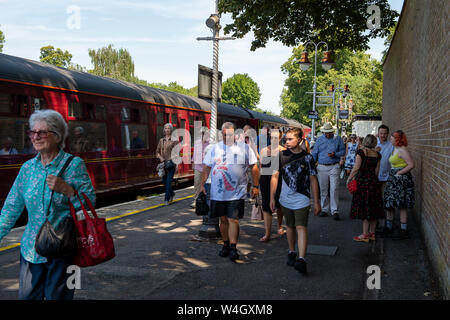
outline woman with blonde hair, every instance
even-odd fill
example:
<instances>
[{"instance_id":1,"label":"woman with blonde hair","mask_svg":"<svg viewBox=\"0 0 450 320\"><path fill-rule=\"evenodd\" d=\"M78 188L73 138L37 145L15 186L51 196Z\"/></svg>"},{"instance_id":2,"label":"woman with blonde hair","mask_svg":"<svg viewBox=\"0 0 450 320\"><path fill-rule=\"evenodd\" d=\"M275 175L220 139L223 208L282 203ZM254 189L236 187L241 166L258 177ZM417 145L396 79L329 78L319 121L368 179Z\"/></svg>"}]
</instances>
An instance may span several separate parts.
<instances>
[{"instance_id":1,"label":"woman with blonde hair","mask_svg":"<svg viewBox=\"0 0 450 320\"><path fill-rule=\"evenodd\" d=\"M363 233L353 238L354 241L363 242L369 242L369 240L375 240L375 230L377 223L377 219L381 219L385 216L383 208L381 189L381 185L378 179L378 175L380 166L381 154L375 150L378 141L374 135L369 134L363 140L361 149L356 152L355 164L351 172L347 181L349 182L356 177L358 185L357 190L353 196L351 208L350 218L363 220Z\"/></svg>"}]
</instances>

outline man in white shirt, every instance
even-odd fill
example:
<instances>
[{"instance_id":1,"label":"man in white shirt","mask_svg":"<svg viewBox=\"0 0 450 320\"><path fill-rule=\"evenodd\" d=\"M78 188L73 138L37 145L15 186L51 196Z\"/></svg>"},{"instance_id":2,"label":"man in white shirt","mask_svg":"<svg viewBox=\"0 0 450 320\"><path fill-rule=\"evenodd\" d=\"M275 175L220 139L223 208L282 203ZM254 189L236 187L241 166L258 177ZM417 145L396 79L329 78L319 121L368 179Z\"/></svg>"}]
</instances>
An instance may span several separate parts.
<instances>
[{"instance_id":1,"label":"man in white shirt","mask_svg":"<svg viewBox=\"0 0 450 320\"><path fill-rule=\"evenodd\" d=\"M253 180L252 196L256 197L259 191L259 172L256 155L250 147L243 142L235 142L234 124L226 121L222 126L222 133L223 141L217 143L209 148L203 162L205 166L202 173L201 192L205 193L204 184L211 172L211 184L210 197L211 201L210 212L210 217L220 217L220 229L224 244L218 255L225 257L229 256L231 261L238 259L237 246L239 231L239 219L243 218L244 214L244 208L248 181L246 171L250 167Z\"/></svg>"},{"instance_id":2,"label":"man in white shirt","mask_svg":"<svg viewBox=\"0 0 450 320\"><path fill-rule=\"evenodd\" d=\"M379 174L378 178L381 183L382 194L384 197L384 192L387 180L388 180L389 174L391 167L389 160L389 157L393 154L394 147L388 138L389 136L389 127L383 124L378 128L378 143L376 149L381 155ZM386 224L382 231L378 232L378 234L386 236L392 235L392 222L394 217L391 215L390 211L386 210ZM379 223L382 225L382 222Z\"/></svg>"}]
</instances>

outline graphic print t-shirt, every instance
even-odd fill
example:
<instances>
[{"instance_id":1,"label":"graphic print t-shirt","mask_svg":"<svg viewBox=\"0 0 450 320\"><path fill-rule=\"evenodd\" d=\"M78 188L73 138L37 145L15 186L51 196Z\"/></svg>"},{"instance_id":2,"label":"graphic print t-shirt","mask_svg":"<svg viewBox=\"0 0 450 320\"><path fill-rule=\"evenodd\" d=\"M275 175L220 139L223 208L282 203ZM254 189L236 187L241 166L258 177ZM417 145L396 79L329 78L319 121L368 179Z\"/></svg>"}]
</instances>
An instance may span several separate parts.
<instances>
[{"instance_id":1,"label":"graphic print t-shirt","mask_svg":"<svg viewBox=\"0 0 450 320\"><path fill-rule=\"evenodd\" d=\"M313 159L312 155L304 151L296 154L288 149L280 153L280 165L279 170L281 175L278 177L282 179L282 187L280 195L280 204L284 207L290 209L295 210L307 207L310 205L310 175L317 175L317 172L314 159Z\"/></svg>"},{"instance_id":2,"label":"graphic print t-shirt","mask_svg":"<svg viewBox=\"0 0 450 320\"><path fill-rule=\"evenodd\" d=\"M204 159L203 163L211 168L211 184L210 199L217 201L229 201L242 199L246 196L248 179L247 178L247 170L250 165L256 164L257 161L255 153L246 145L243 142L234 144L231 146L224 145L224 142L219 142L209 149Z\"/></svg>"}]
</instances>

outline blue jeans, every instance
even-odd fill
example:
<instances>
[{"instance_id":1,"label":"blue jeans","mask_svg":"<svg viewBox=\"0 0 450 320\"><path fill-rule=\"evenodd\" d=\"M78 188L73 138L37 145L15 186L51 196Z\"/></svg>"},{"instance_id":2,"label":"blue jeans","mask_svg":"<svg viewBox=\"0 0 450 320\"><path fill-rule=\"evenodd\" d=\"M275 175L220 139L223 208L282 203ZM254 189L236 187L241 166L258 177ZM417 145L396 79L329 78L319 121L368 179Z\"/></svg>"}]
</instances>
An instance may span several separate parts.
<instances>
[{"instance_id":1,"label":"blue jeans","mask_svg":"<svg viewBox=\"0 0 450 320\"><path fill-rule=\"evenodd\" d=\"M175 168L168 170L164 176L162 177L162 181L164 185L165 191L165 201L170 201L168 200L176 194L173 192L172 185L173 177L175 172Z\"/></svg>"},{"instance_id":2,"label":"blue jeans","mask_svg":"<svg viewBox=\"0 0 450 320\"><path fill-rule=\"evenodd\" d=\"M67 269L71 264L71 259L50 259L45 263L34 264L27 261L20 255L19 295L19 300L43 300L44 296L48 300L72 300L75 290L67 288L67 279L72 275L67 273Z\"/></svg>"}]
</instances>

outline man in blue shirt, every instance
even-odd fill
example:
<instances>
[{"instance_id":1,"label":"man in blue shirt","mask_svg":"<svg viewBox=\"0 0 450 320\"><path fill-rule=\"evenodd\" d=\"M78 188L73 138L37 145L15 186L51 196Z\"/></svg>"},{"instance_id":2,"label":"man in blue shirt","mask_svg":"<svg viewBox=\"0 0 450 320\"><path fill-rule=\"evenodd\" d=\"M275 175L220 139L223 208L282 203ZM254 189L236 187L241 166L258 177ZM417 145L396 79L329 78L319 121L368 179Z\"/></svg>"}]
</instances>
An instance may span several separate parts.
<instances>
[{"instance_id":1,"label":"man in blue shirt","mask_svg":"<svg viewBox=\"0 0 450 320\"><path fill-rule=\"evenodd\" d=\"M312 155L314 159L318 164L317 168L320 191L322 212L319 216L325 217L330 213L334 216L334 220L340 220L338 212L339 196L338 191L340 167L339 162L341 157L345 155L345 147L342 138L339 136L334 136L334 132L335 130L330 122L328 122L320 129L324 134L317 139L312 151ZM330 197L328 194L328 187L330 191ZM330 210L330 204L331 206L331 213Z\"/></svg>"},{"instance_id":2,"label":"man in blue shirt","mask_svg":"<svg viewBox=\"0 0 450 320\"><path fill-rule=\"evenodd\" d=\"M376 149L379 153L380 152L382 157L380 161L380 166L378 179L381 184L382 193L383 197L386 184L388 179L391 166L389 160L389 158L392 154L394 150L394 147L388 138L389 136L389 127L383 124L378 128L378 143ZM384 228L377 233L383 236L388 236L392 235L393 231L393 227L392 222L394 218L390 211L386 209L386 220ZM379 226L383 225L382 221L379 221Z\"/></svg>"}]
</instances>

